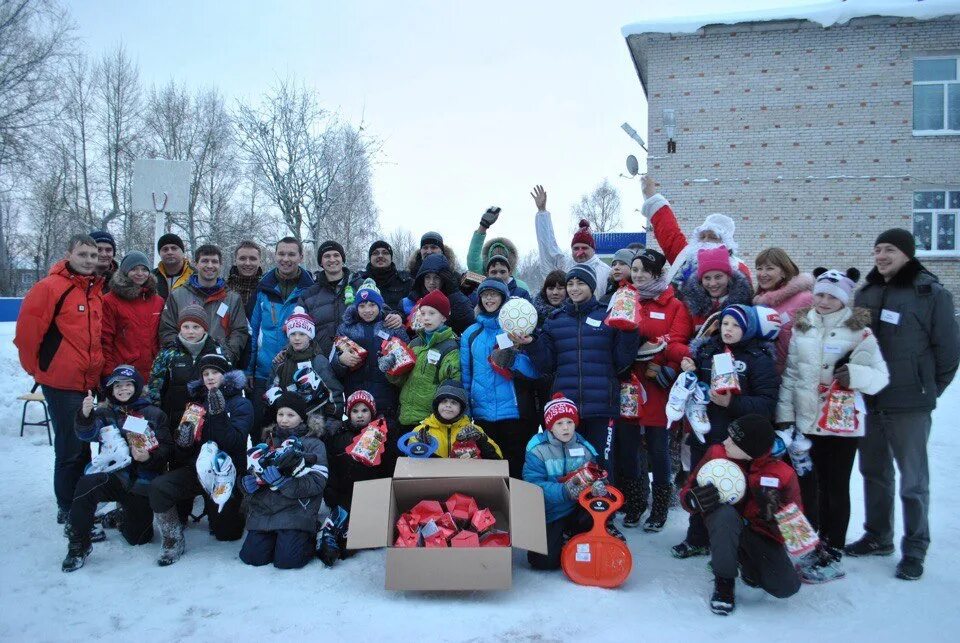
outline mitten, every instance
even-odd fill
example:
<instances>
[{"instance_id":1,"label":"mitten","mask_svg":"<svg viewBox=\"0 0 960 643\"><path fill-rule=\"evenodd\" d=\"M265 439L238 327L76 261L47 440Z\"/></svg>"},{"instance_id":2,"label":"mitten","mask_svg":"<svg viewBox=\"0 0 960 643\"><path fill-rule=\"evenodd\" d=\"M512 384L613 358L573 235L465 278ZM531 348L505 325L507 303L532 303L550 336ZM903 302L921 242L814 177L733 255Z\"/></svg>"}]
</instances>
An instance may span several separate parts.
<instances>
[{"instance_id":1,"label":"mitten","mask_svg":"<svg viewBox=\"0 0 960 643\"><path fill-rule=\"evenodd\" d=\"M501 210L499 207L489 207L482 216L480 222L480 227L487 229L497 221Z\"/></svg>"},{"instance_id":2,"label":"mitten","mask_svg":"<svg viewBox=\"0 0 960 643\"><path fill-rule=\"evenodd\" d=\"M220 388L215 388L208 391L207 398L207 406L208 412L212 415L217 415L223 413L225 410L225 398Z\"/></svg>"},{"instance_id":3,"label":"mitten","mask_svg":"<svg viewBox=\"0 0 960 643\"><path fill-rule=\"evenodd\" d=\"M486 436L479 428L472 424L468 424L459 431L456 437L457 441L470 441L479 442L482 440L486 441Z\"/></svg>"},{"instance_id":4,"label":"mitten","mask_svg":"<svg viewBox=\"0 0 960 643\"><path fill-rule=\"evenodd\" d=\"M609 495L607 489L606 485L603 480L599 480L592 483L591 488L591 495L595 497L605 497Z\"/></svg>"},{"instance_id":5,"label":"mitten","mask_svg":"<svg viewBox=\"0 0 960 643\"><path fill-rule=\"evenodd\" d=\"M248 474L242 478L241 482L244 490L248 494L252 494L256 492L260 487L259 481L257 477L252 474Z\"/></svg>"},{"instance_id":6,"label":"mitten","mask_svg":"<svg viewBox=\"0 0 960 643\"><path fill-rule=\"evenodd\" d=\"M779 490L776 488L762 486L754 490L754 497L760 510L760 516L764 521L774 522L776 519L775 513L779 510L781 502Z\"/></svg>"},{"instance_id":7,"label":"mitten","mask_svg":"<svg viewBox=\"0 0 960 643\"><path fill-rule=\"evenodd\" d=\"M850 388L850 373L846 364L845 364L834 370L833 376L839 385L848 389Z\"/></svg>"},{"instance_id":8,"label":"mitten","mask_svg":"<svg viewBox=\"0 0 960 643\"><path fill-rule=\"evenodd\" d=\"M676 370L666 365L661 365L657 373L655 380L660 387L664 389L668 389L672 386L674 381L676 380L677 374Z\"/></svg>"},{"instance_id":9,"label":"mitten","mask_svg":"<svg viewBox=\"0 0 960 643\"><path fill-rule=\"evenodd\" d=\"M504 349L496 348L491 352L490 359L492 364L505 371L513 370L516 358L518 352L516 348L511 347L511 348Z\"/></svg>"},{"instance_id":10,"label":"mitten","mask_svg":"<svg viewBox=\"0 0 960 643\"><path fill-rule=\"evenodd\" d=\"M385 373L391 370L396 366L397 360L397 356L393 352L378 358L377 362L379 370L384 373Z\"/></svg>"},{"instance_id":11,"label":"mitten","mask_svg":"<svg viewBox=\"0 0 960 643\"><path fill-rule=\"evenodd\" d=\"M272 465L265 468L261 476L264 482L268 484L273 490L277 490L284 486L290 479L282 474L278 468L278 467Z\"/></svg>"},{"instance_id":12,"label":"mitten","mask_svg":"<svg viewBox=\"0 0 960 643\"><path fill-rule=\"evenodd\" d=\"M580 494L588 485L584 483L583 479L577 476L575 476L567 480L564 484L565 490L567 495L571 500L576 501L579 499Z\"/></svg>"},{"instance_id":13,"label":"mitten","mask_svg":"<svg viewBox=\"0 0 960 643\"><path fill-rule=\"evenodd\" d=\"M687 497L688 506L694 511L704 513L709 513L718 507L720 503L720 497L717 489L711 482L705 485L692 487Z\"/></svg>"},{"instance_id":14,"label":"mitten","mask_svg":"<svg viewBox=\"0 0 960 643\"><path fill-rule=\"evenodd\" d=\"M181 422L177 428L175 440L177 445L182 448L189 448L193 443L196 426L191 422Z\"/></svg>"}]
</instances>

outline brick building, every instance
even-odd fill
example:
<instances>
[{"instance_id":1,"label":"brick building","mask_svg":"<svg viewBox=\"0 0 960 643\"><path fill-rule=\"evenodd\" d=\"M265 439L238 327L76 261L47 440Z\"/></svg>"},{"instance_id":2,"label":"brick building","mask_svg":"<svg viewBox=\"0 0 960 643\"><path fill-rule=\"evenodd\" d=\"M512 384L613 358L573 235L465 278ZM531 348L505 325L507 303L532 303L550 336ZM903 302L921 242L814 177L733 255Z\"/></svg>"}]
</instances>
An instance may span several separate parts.
<instances>
[{"instance_id":1,"label":"brick building","mask_svg":"<svg viewBox=\"0 0 960 643\"><path fill-rule=\"evenodd\" d=\"M919 2L832 2L808 8L766 11L749 17L742 15L630 25L622 30L648 100L648 170L661 184L660 190L673 204L684 230L692 230L709 212L726 212L736 220L740 256L749 262L763 247L782 246L805 271L820 266L869 268L874 237L885 228L897 226L913 230L918 239L919 258L960 298L960 83L960 4L943 0ZM663 110L674 110L676 153L668 153Z\"/></svg>"}]
</instances>

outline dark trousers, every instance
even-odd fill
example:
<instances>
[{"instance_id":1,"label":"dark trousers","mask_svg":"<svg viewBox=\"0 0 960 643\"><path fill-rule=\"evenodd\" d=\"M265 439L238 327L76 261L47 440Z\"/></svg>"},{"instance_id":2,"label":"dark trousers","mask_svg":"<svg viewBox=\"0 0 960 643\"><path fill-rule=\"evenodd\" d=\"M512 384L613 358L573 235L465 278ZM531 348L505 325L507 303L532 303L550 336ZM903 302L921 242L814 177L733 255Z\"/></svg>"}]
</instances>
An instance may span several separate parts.
<instances>
[{"instance_id":1,"label":"dark trousers","mask_svg":"<svg viewBox=\"0 0 960 643\"><path fill-rule=\"evenodd\" d=\"M859 443L860 469L864 480L865 532L883 544L893 542L894 499L896 491L894 461L900 474L900 498L903 511L904 533L901 543L902 555L924 559L930 542L928 518L929 502L929 477L927 445L931 428L930 412L914 413L867 413L866 433Z\"/></svg>"},{"instance_id":2,"label":"dark trousers","mask_svg":"<svg viewBox=\"0 0 960 643\"><path fill-rule=\"evenodd\" d=\"M813 435L811 452L817 484L816 501L818 520L817 526L821 539L832 548L842 549L845 543L850 514L850 478L859 442L858 438Z\"/></svg>"},{"instance_id":3,"label":"dark trousers","mask_svg":"<svg viewBox=\"0 0 960 643\"><path fill-rule=\"evenodd\" d=\"M76 412L80 409L86 393L59 389L43 385L42 390L47 405L54 434L55 459L54 464L54 492L59 508L68 511L74 498L76 484L84 473L84 469L91 459L90 444L79 439L76 435L74 428Z\"/></svg>"},{"instance_id":4,"label":"dark trousers","mask_svg":"<svg viewBox=\"0 0 960 643\"><path fill-rule=\"evenodd\" d=\"M112 473L96 473L82 476L77 483L75 495L70 510L70 523L74 532L80 534L89 534L95 520L95 515L98 503L116 501L123 514L118 529L129 544L138 545L149 543L153 537L153 517L148 498L131 492L121 477Z\"/></svg>"},{"instance_id":5,"label":"dark trousers","mask_svg":"<svg viewBox=\"0 0 960 643\"><path fill-rule=\"evenodd\" d=\"M731 505L722 505L705 516L705 523L709 532L712 570L716 576L729 579L738 577L738 567L743 567L743 576L756 582L768 593L778 598L788 598L799 590L800 582L794 566L782 544L751 529Z\"/></svg>"},{"instance_id":6,"label":"dark trousers","mask_svg":"<svg viewBox=\"0 0 960 643\"><path fill-rule=\"evenodd\" d=\"M646 473L646 454L643 448L643 429L634 421L618 418L615 423L615 441L614 445L618 476L625 478L637 478Z\"/></svg>"},{"instance_id":7,"label":"dark trousers","mask_svg":"<svg viewBox=\"0 0 960 643\"><path fill-rule=\"evenodd\" d=\"M547 546L548 553L545 555L530 551L527 555L528 562L534 569L553 570L561 567L561 555L563 546L570 537L589 530L592 525L592 518L582 507L578 506L573 512L562 518L546 524Z\"/></svg>"},{"instance_id":8,"label":"dark trousers","mask_svg":"<svg viewBox=\"0 0 960 643\"><path fill-rule=\"evenodd\" d=\"M648 466L652 474L653 484L666 486L671 484L671 462L669 433L665 427L654 427L649 426L644 427Z\"/></svg>"},{"instance_id":9,"label":"dark trousers","mask_svg":"<svg viewBox=\"0 0 960 643\"><path fill-rule=\"evenodd\" d=\"M585 439L594 447L598 454L597 465L607 471L612 483L615 472L615 428L611 426L609 418L582 418L576 430Z\"/></svg>"},{"instance_id":10,"label":"dark trousers","mask_svg":"<svg viewBox=\"0 0 960 643\"><path fill-rule=\"evenodd\" d=\"M254 420L251 430L251 441L254 446L262 442L262 434L263 428L273 420L274 414L264 398L264 395L268 387L268 380L258 379L254 379L254 386L251 393L251 401L254 411Z\"/></svg>"},{"instance_id":11,"label":"dark trousers","mask_svg":"<svg viewBox=\"0 0 960 643\"><path fill-rule=\"evenodd\" d=\"M221 511L203 490L198 480L195 468L191 466L185 466L158 477L151 482L149 489L149 500L152 510L157 513L162 513L177 506L180 501L188 500L192 501L197 495L203 495L211 533L220 541L237 541L243 536L244 519L240 511L239 479L236 484L232 495Z\"/></svg>"},{"instance_id":12,"label":"dark trousers","mask_svg":"<svg viewBox=\"0 0 960 643\"><path fill-rule=\"evenodd\" d=\"M248 531L239 554L240 559L245 563L252 566L262 566L272 563L277 569L295 569L302 568L310 562L314 555L316 543L316 535L308 531L294 530L278 530L274 531Z\"/></svg>"},{"instance_id":13,"label":"dark trousers","mask_svg":"<svg viewBox=\"0 0 960 643\"><path fill-rule=\"evenodd\" d=\"M475 418L475 421L483 430L500 448L504 458L509 464L510 476L516 479L522 479L522 471L526 455L526 448L527 444L536 431L536 427L532 422L523 419L505 420L494 422L489 422Z\"/></svg>"},{"instance_id":14,"label":"dark trousers","mask_svg":"<svg viewBox=\"0 0 960 643\"><path fill-rule=\"evenodd\" d=\"M689 515L688 527L687 531L686 542L695 546L706 546L710 544L710 536L701 513L697 512ZM690 448L691 456L691 471L695 470L697 466L705 455L708 445L701 443L691 432L687 437Z\"/></svg>"}]
</instances>

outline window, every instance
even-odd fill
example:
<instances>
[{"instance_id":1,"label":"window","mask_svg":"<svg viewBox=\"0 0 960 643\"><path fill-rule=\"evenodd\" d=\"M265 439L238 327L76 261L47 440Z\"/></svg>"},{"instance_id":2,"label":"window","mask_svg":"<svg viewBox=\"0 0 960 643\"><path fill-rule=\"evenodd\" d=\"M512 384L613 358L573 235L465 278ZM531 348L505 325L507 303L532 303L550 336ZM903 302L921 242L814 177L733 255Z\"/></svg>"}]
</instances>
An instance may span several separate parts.
<instances>
[{"instance_id":1,"label":"window","mask_svg":"<svg viewBox=\"0 0 960 643\"><path fill-rule=\"evenodd\" d=\"M914 60L913 75L913 132L920 135L943 134L960 134L960 57L919 58Z\"/></svg>"},{"instance_id":2,"label":"window","mask_svg":"<svg viewBox=\"0 0 960 643\"><path fill-rule=\"evenodd\" d=\"M916 239L918 253L929 256L960 256L957 240L957 221L960 216L960 190L956 191L923 191L914 193L913 214L913 233Z\"/></svg>"}]
</instances>

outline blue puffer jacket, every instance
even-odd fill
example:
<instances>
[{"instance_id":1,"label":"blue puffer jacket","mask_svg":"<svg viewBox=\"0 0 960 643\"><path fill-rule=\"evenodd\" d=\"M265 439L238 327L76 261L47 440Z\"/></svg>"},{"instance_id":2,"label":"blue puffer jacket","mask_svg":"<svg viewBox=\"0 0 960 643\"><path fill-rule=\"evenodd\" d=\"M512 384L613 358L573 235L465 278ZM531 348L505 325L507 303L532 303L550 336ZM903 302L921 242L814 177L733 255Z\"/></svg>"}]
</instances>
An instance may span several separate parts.
<instances>
[{"instance_id":1,"label":"blue puffer jacket","mask_svg":"<svg viewBox=\"0 0 960 643\"><path fill-rule=\"evenodd\" d=\"M640 338L637 332L621 332L602 323L607 313L594 296L580 305L567 301L561 308L550 315L534 342L528 345L527 351L538 371L544 373L556 372L553 384L553 392L561 392L575 402L582 418L610 418L618 416L620 383L618 374L627 371L632 365L638 349Z\"/></svg>"},{"instance_id":2,"label":"blue puffer jacket","mask_svg":"<svg viewBox=\"0 0 960 643\"><path fill-rule=\"evenodd\" d=\"M299 283L284 301L281 297L276 269L270 270L261 280L258 286L253 314L250 320L251 333L250 352L250 361L246 369L246 373L262 380L267 380L270 376L273 359L287 343L287 338L283 328L284 323L292 313L302 292L315 283L308 271L301 268Z\"/></svg>"},{"instance_id":3,"label":"blue puffer jacket","mask_svg":"<svg viewBox=\"0 0 960 643\"><path fill-rule=\"evenodd\" d=\"M565 517L573 511L578 503L568 497L563 483L559 479L596 459L597 454L592 445L576 433L568 443L563 443L556 439L550 431L544 431L533 436L528 443L526 449L526 457L523 469L523 479L542 488L544 497L546 522L550 523Z\"/></svg>"},{"instance_id":4,"label":"blue puffer jacket","mask_svg":"<svg viewBox=\"0 0 960 643\"><path fill-rule=\"evenodd\" d=\"M502 420L519 419L521 415L514 380L503 377L492 368L488 359L497 345L496 337L503 332L500 327L497 314L479 313L477 317L478 321L466 330L461 339L460 357L461 363L461 381L467 392L472 416L476 420L482 422L497 422ZM530 379L535 379L538 375L529 357L522 353L517 353L512 372Z\"/></svg>"},{"instance_id":5,"label":"blue puffer jacket","mask_svg":"<svg viewBox=\"0 0 960 643\"><path fill-rule=\"evenodd\" d=\"M382 309L374 322L363 322L358 316L356 303L346 309L336 332L337 336L346 336L368 351L364 363L356 370L351 371L339 361L340 351L334 351L331 363L334 373L343 384L345 397L348 397L357 390L367 390L374 398L378 413L391 418L399 407L399 389L388 381L386 377L378 367L377 361L380 354L380 347L383 341L395 336L406 342L410 342L405 329L386 329L383 324L384 314Z\"/></svg>"}]
</instances>

